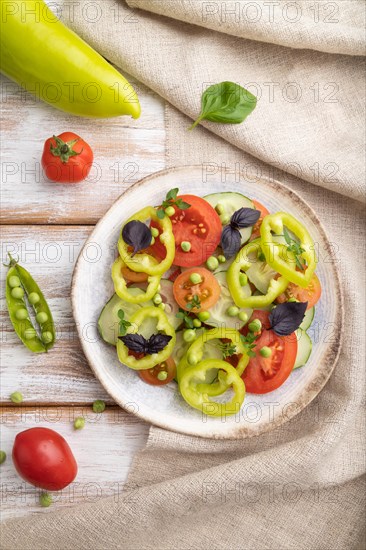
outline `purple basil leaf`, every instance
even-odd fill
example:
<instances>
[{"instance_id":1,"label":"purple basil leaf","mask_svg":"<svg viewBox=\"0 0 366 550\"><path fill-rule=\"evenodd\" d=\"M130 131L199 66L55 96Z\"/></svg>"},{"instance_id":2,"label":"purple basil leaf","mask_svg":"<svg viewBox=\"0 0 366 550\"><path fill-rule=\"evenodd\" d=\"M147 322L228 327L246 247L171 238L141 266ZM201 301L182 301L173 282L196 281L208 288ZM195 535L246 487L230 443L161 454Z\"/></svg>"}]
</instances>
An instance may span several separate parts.
<instances>
[{"instance_id":1,"label":"purple basil leaf","mask_svg":"<svg viewBox=\"0 0 366 550\"><path fill-rule=\"evenodd\" d=\"M128 334L130 335L120 336L117 338L122 341L129 350L139 353L147 353L148 346L148 342L142 335L136 334Z\"/></svg>"},{"instance_id":2,"label":"purple basil leaf","mask_svg":"<svg viewBox=\"0 0 366 550\"><path fill-rule=\"evenodd\" d=\"M269 320L271 324L271 327L277 335L282 336L290 335L296 330L298 329L302 322L307 308L308 302L303 303L301 302L286 302L277 305L271 312L269 316Z\"/></svg>"},{"instance_id":3,"label":"purple basil leaf","mask_svg":"<svg viewBox=\"0 0 366 550\"><path fill-rule=\"evenodd\" d=\"M231 218L230 225L235 229L240 229L252 226L257 222L260 217L260 211L255 209L249 208L241 208L234 213Z\"/></svg>"},{"instance_id":4,"label":"purple basil leaf","mask_svg":"<svg viewBox=\"0 0 366 550\"><path fill-rule=\"evenodd\" d=\"M221 245L223 249L224 255L227 259L235 255L239 251L241 243L241 236L239 231L230 225L226 225L223 229L221 237Z\"/></svg>"},{"instance_id":5,"label":"purple basil leaf","mask_svg":"<svg viewBox=\"0 0 366 550\"><path fill-rule=\"evenodd\" d=\"M151 244L152 237L151 230L143 223L139 221L133 220L126 224L123 228L122 233L122 238L128 245L133 247L133 254L145 249Z\"/></svg>"},{"instance_id":6,"label":"purple basil leaf","mask_svg":"<svg viewBox=\"0 0 366 550\"><path fill-rule=\"evenodd\" d=\"M173 337L165 334L161 334L157 333L159 334L154 334L149 338L148 343L148 351L147 353L151 354L160 352L161 351L166 347L172 338Z\"/></svg>"}]
</instances>

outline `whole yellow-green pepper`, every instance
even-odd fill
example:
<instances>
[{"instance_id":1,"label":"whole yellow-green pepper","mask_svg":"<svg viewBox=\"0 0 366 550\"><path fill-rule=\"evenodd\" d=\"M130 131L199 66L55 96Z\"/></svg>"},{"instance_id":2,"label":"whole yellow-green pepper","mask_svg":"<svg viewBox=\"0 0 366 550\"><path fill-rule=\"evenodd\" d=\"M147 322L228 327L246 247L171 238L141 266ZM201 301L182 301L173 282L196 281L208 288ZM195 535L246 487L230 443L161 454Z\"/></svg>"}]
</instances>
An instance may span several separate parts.
<instances>
[{"instance_id":1,"label":"whole yellow-green pepper","mask_svg":"<svg viewBox=\"0 0 366 550\"><path fill-rule=\"evenodd\" d=\"M59 21L43 0L1 0L0 33L0 71L36 96L55 107L74 115L103 118L126 115L138 118L141 111L138 98L131 84L111 65L85 42Z\"/></svg>"}]
</instances>

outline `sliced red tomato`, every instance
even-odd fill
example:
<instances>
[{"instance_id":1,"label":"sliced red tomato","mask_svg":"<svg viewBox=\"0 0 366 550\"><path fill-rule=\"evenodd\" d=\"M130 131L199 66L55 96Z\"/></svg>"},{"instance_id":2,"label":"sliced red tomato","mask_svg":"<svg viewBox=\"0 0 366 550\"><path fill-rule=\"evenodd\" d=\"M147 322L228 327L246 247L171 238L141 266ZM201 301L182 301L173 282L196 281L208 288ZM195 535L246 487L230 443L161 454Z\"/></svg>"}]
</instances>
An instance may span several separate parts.
<instances>
[{"instance_id":1,"label":"sliced red tomato","mask_svg":"<svg viewBox=\"0 0 366 550\"><path fill-rule=\"evenodd\" d=\"M143 370L139 371L139 375L143 381L151 385L159 385L159 386L167 384L175 378L176 374L176 366L173 358L169 357L167 360L151 369ZM165 373L162 375L158 373ZM164 377L166 372L166 378Z\"/></svg>"},{"instance_id":2,"label":"sliced red tomato","mask_svg":"<svg viewBox=\"0 0 366 550\"><path fill-rule=\"evenodd\" d=\"M254 319L259 319L262 324L262 328L253 350L256 355L251 358L242 376L244 382L248 393L259 394L264 394L273 391L282 385L292 372L295 363L297 352L297 339L295 333L285 337L277 336L274 331L269 329L270 325L269 318L269 312L255 309L249 322ZM271 349L271 356L267 358L262 357L259 353L260 349L265 346ZM245 336L248 332L247 324L241 331Z\"/></svg>"},{"instance_id":3,"label":"sliced red tomato","mask_svg":"<svg viewBox=\"0 0 366 550\"><path fill-rule=\"evenodd\" d=\"M171 218L175 240L176 249L174 265L185 267L191 267L202 264L213 254L221 239L222 225L219 217L215 210L208 202L201 198L193 195L180 195L177 199L181 199L191 205L187 210L181 210L174 205L175 213ZM157 236L155 243L152 247L158 257L162 258L165 251L164 247ZM189 252L184 252L181 247L181 242L189 242L191 246ZM159 229L158 224L152 223L152 227Z\"/></svg>"},{"instance_id":4,"label":"sliced red tomato","mask_svg":"<svg viewBox=\"0 0 366 550\"><path fill-rule=\"evenodd\" d=\"M213 306L219 299L221 291L220 286L217 280L211 272L204 268L192 268L186 270L178 276L173 285L173 292L175 300L182 309L193 312L197 312L206 310ZM197 284L193 284L190 279L190 276L195 273L201 277L201 282Z\"/></svg>"},{"instance_id":5,"label":"sliced red tomato","mask_svg":"<svg viewBox=\"0 0 366 550\"><path fill-rule=\"evenodd\" d=\"M260 211L260 217L257 221L255 225L254 224L252 233L250 241L251 240L253 240L259 237L260 237L260 227L264 217L270 214L270 213L266 207L259 202L255 200L252 201L256 209Z\"/></svg>"},{"instance_id":6,"label":"sliced red tomato","mask_svg":"<svg viewBox=\"0 0 366 550\"><path fill-rule=\"evenodd\" d=\"M314 274L309 284L305 289L293 283L290 283L284 293L283 293L276 299L277 303L281 303L286 302L290 299L293 298L301 302L308 302L307 310L311 308L319 301L322 291L320 282L316 274Z\"/></svg>"}]
</instances>

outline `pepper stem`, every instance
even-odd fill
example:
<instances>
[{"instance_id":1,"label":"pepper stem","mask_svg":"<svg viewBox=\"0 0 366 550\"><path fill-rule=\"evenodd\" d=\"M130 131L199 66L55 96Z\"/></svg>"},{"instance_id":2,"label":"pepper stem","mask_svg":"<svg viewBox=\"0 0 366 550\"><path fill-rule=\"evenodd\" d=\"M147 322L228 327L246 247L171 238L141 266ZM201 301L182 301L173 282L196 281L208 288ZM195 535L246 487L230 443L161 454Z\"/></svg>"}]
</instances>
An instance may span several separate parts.
<instances>
[{"instance_id":1,"label":"pepper stem","mask_svg":"<svg viewBox=\"0 0 366 550\"><path fill-rule=\"evenodd\" d=\"M10 259L10 262L8 264L4 263L3 262L4 267L8 267L9 268L14 266L18 264L19 260L19 257L16 261L8 251L8 255Z\"/></svg>"},{"instance_id":2,"label":"pepper stem","mask_svg":"<svg viewBox=\"0 0 366 550\"><path fill-rule=\"evenodd\" d=\"M62 163L66 164L69 160L70 157L76 156L82 154L83 148L80 152L76 152L73 147L79 140L79 138L73 140L68 142L65 142L60 138L54 135L53 138L56 143L56 147L54 147L51 142L50 149L52 155L61 159Z\"/></svg>"}]
</instances>

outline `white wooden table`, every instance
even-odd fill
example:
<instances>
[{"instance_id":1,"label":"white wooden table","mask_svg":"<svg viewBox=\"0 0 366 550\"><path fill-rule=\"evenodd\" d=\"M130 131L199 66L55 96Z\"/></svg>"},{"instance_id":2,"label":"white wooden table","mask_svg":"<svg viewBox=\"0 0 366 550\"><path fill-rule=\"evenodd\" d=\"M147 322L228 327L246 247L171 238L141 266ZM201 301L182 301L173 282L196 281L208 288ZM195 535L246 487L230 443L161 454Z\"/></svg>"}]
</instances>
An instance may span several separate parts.
<instances>
[{"instance_id":1,"label":"white wooden table","mask_svg":"<svg viewBox=\"0 0 366 550\"><path fill-rule=\"evenodd\" d=\"M1 77L2 102L1 213L2 262L6 262L8 252L15 254L38 282L48 300L55 319L58 336L55 346L49 354L32 354L22 345L13 332L6 309L2 283L1 356L1 447L8 455L6 462L0 466L2 519L33 513L45 513L56 508L89 501L122 491L134 453L145 445L149 426L116 406L92 374L80 347L71 311L70 294L71 278L77 255L94 225L124 190L144 176L165 168L165 141L164 108L162 101L142 85L131 80L138 90L142 108L142 116L138 121L125 117L108 120L88 120L69 116L33 98L5 78ZM11 450L16 433L34 426L45 426L56 430L66 437L77 459L79 471L76 481L68 488L54 496L54 504L47 510L38 505L39 490L22 481L16 473L11 458ZM95 162L88 180L76 185L61 185L45 181L40 164L44 141L49 137L67 130L73 131L85 138L94 150ZM95 416L90 407L95 399L104 399L109 406L103 414ZM23 405L13 406L9 395L18 389L24 396ZM85 429L77 431L73 430L73 418L84 415L86 419ZM1 266L1 277L4 284L7 269Z\"/></svg>"}]
</instances>

